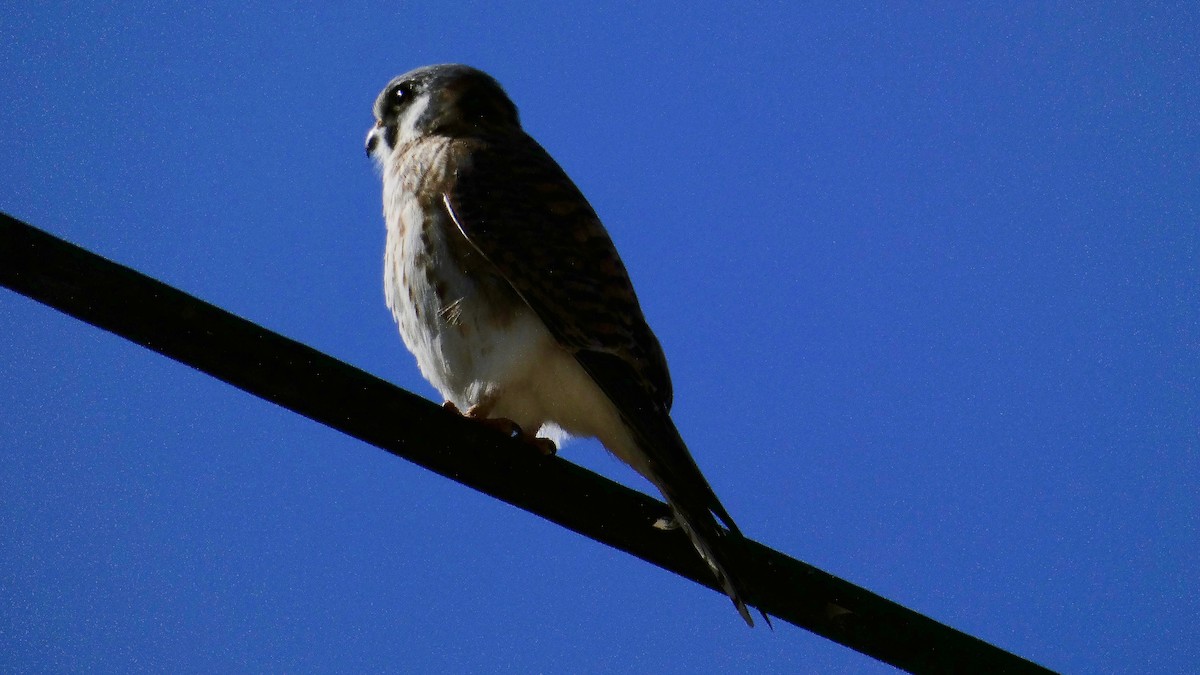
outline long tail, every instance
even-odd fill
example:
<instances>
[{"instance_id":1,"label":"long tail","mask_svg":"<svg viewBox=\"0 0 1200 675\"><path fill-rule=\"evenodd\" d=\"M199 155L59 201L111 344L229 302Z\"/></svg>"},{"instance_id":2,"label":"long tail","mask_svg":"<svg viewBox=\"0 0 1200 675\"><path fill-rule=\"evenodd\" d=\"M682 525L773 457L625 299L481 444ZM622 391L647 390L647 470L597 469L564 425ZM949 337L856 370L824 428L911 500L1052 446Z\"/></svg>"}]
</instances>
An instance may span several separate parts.
<instances>
[{"instance_id":1,"label":"long tail","mask_svg":"<svg viewBox=\"0 0 1200 675\"><path fill-rule=\"evenodd\" d=\"M665 451L663 447L642 449L651 459L652 480L662 493L675 514L675 520L688 536L696 550L708 565L739 613L750 627L755 625L746 603L747 594L737 570L735 555L743 550L745 540L740 531L723 507L699 470L671 421L667 418L673 448ZM763 612L763 617L770 626L770 619ZM687 458L682 466L678 463L681 458Z\"/></svg>"},{"instance_id":2,"label":"long tail","mask_svg":"<svg viewBox=\"0 0 1200 675\"><path fill-rule=\"evenodd\" d=\"M736 568L736 554L742 552L745 540L696 464L669 415L669 402L658 399L640 385L640 378L627 361L609 353L593 351L579 351L574 356L614 404L628 428L644 462L635 463L634 467L645 475L662 493L673 510L677 522L684 530L701 556L707 563L743 618L751 626L755 625L747 607L748 594ZM769 626L769 617L759 610Z\"/></svg>"}]
</instances>

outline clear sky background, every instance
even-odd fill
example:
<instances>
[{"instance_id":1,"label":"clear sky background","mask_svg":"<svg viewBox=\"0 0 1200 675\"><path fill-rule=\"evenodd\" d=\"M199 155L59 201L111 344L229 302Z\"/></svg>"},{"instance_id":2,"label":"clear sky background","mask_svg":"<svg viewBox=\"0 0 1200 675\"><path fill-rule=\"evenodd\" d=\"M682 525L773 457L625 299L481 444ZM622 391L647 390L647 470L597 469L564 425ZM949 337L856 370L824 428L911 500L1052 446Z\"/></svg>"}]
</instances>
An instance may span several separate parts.
<instances>
[{"instance_id":1,"label":"clear sky background","mask_svg":"<svg viewBox=\"0 0 1200 675\"><path fill-rule=\"evenodd\" d=\"M677 423L726 506L750 536L939 620L1055 669L1072 672L1194 672L1200 665L1198 499L1200 492L1200 25L1194 3L1046 8L1045 3L874 9L690 2L678 7L522 3L522 9L319 2L284 7L9 2L0 14L0 209L432 399L383 306L380 183L362 148L375 95L392 76L425 63L464 61L493 73L520 107L526 128L558 159L596 207L622 254L675 376ZM548 672L888 672L886 666L788 625L749 631L723 597L467 489L7 291L0 292L0 670ZM561 455L642 489L649 487L592 442L574 442Z\"/></svg>"}]
</instances>

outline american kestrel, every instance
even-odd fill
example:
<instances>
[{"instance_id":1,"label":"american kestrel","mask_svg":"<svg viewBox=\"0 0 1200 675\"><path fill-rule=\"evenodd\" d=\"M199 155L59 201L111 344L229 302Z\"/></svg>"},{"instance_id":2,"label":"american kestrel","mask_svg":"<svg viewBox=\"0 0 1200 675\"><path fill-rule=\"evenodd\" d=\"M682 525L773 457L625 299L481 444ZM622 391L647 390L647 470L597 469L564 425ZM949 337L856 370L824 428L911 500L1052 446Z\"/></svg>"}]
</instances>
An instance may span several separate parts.
<instances>
[{"instance_id":1,"label":"american kestrel","mask_svg":"<svg viewBox=\"0 0 1200 675\"><path fill-rule=\"evenodd\" d=\"M645 320L625 268L601 222L583 195L548 153L521 128L516 107L493 77L464 65L436 65L417 69L391 80L374 102L375 124L366 137L366 151L381 167L386 228L385 295L404 341L425 376L452 407L475 419L501 421L550 452L563 434L593 438L657 486L673 510L675 522L683 528L747 623L753 625L733 560L743 537L694 461L670 417L672 386L662 349Z\"/></svg>"}]
</instances>

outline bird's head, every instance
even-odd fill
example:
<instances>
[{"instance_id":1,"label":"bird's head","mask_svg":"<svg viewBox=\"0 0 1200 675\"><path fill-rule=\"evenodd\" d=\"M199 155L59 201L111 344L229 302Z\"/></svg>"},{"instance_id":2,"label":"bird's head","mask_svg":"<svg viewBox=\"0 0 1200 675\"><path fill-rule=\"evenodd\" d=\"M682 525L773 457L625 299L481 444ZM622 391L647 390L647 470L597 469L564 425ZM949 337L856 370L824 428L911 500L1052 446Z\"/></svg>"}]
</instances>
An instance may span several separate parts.
<instances>
[{"instance_id":1,"label":"bird's head","mask_svg":"<svg viewBox=\"0 0 1200 675\"><path fill-rule=\"evenodd\" d=\"M465 65L445 64L419 68L394 78L379 94L374 105L375 124L366 138L367 155L388 154L398 146L427 135L470 136L520 127L516 107L496 81L485 73Z\"/></svg>"}]
</instances>

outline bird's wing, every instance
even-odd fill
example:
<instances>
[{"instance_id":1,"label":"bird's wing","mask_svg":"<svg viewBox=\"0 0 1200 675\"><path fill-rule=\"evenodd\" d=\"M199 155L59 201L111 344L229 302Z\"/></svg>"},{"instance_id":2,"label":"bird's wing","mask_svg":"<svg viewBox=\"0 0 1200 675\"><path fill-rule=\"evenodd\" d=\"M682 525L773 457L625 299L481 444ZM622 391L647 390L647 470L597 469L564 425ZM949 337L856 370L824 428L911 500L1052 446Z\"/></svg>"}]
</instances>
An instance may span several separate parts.
<instances>
[{"instance_id":1,"label":"bird's wing","mask_svg":"<svg viewBox=\"0 0 1200 675\"><path fill-rule=\"evenodd\" d=\"M515 141L477 144L461 164L452 186L444 195L445 206L462 233L537 314L557 341L569 350L616 407L648 460L654 484L663 492L692 541L711 566L744 618L751 623L741 585L731 573L729 540L741 541L741 534L694 461L669 416L673 391L661 347L646 323L630 281L613 244L589 203L561 168L531 137L523 136ZM729 531L722 530L715 518L720 518Z\"/></svg>"},{"instance_id":2,"label":"bird's wing","mask_svg":"<svg viewBox=\"0 0 1200 675\"><path fill-rule=\"evenodd\" d=\"M489 260L534 311L561 345L572 351L593 351L612 354L631 367L654 401L670 409L673 389L661 347L646 323L625 268L613 244L589 203L556 162L531 138L523 134L515 139L473 144L444 195L445 204L458 227L474 247Z\"/></svg>"}]
</instances>

